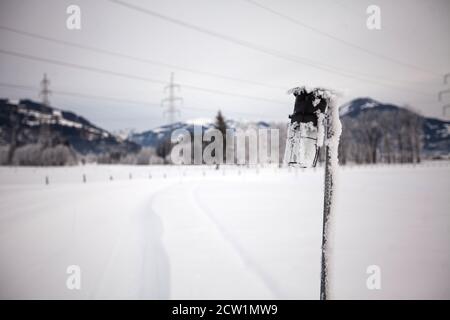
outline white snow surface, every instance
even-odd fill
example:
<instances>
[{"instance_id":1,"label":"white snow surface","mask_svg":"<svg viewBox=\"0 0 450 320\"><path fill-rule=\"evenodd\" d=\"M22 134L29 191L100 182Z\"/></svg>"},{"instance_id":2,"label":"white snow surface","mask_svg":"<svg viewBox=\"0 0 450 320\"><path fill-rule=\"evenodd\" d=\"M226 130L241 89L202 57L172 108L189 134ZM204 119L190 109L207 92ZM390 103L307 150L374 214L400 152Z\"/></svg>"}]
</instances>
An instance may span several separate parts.
<instances>
[{"instance_id":1,"label":"white snow surface","mask_svg":"<svg viewBox=\"0 0 450 320\"><path fill-rule=\"evenodd\" d=\"M341 117L345 115L351 111L352 103L354 101L349 101L351 102L346 103L339 108L339 113ZM360 106L360 110L368 109L376 107L380 105L379 101L371 100L367 102Z\"/></svg>"},{"instance_id":2,"label":"white snow surface","mask_svg":"<svg viewBox=\"0 0 450 320\"><path fill-rule=\"evenodd\" d=\"M323 168L307 169L250 168L221 166L219 171L211 167L139 166L91 166L62 168L32 168L0 167L0 298L113 299L319 299L320 265L323 198ZM334 229L331 297L341 299L450 299L450 223L449 208L450 168L448 163L428 164L423 165L339 167L339 182L333 220ZM367 268L372 264L381 268L381 290L370 290L366 288ZM68 265L79 265L81 269L81 290L67 290ZM45 177L49 178L49 185L45 185ZM88 181L83 183L83 173Z\"/></svg>"},{"instance_id":3,"label":"white snow surface","mask_svg":"<svg viewBox=\"0 0 450 320\"><path fill-rule=\"evenodd\" d=\"M210 118L194 118L196 119L191 119L186 121L187 124L194 125L209 125L214 124L214 120Z\"/></svg>"}]
</instances>

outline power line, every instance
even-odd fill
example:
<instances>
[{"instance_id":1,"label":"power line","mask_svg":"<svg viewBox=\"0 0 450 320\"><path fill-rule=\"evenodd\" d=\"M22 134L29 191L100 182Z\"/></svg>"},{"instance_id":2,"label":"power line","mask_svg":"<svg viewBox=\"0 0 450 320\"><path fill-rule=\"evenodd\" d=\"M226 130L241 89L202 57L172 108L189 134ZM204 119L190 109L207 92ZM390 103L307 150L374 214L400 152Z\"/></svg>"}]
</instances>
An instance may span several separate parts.
<instances>
[{"instance_id":1,"label":"power line","mask_svg":"<svg viewBox=\"0 0 450 320\"><path fill-rule=\"evenodd\" d=\"M154 107L159 107L159 104L155 103L150 103L143 101L125 99L109 97L97 95L88 94L76 92L60 90L53 90L52 93L59 95L71 96L84 98L91 99L108 100L108 101L124 103L131 104L144 105L148 105ZM17 89L35 91L37 87L31 86L23 85L0 82L0 86L5 87Z\"/></svg>"},{"instance_id":2,"label":"power line","mask_svg":"<svg viewBox=\"0 0 450 320\"><path fill-rule=\"evenodd\" d=\"M57 95L61 95L92 99L106 100L109 101L123 103L141 105L146 105L154 107L159 107L159 104L155 103L151 103L143 101L125 99L109 97L89 94L75 92L59 90L54 90L51 92ZM0 86L18 89L34 91L37 89L35 87L31 86L12 84L0 82Z\"/></svg>"},{"instance_id":3,"label":"power line","mask_svg":"<svg viewBox=\"0 0 450 320\"><path fill-rule=\"evenodd\" d=\"M160 103L155 103L139 100L133 100L96 95L89 94L70 91L60 90L52 90L52 94L59 95L77 97L88 99L102 100L115 102L120 103L132 104L137 105L148 106L156 108L160 107ZM15 84L0 82L0 86L3 87L31 91L35 92L38 88L34 86L23 85ZM249 116L263 116L260 112L256 113L227 110L231 113ZM210 108L195 107L189 106L185 106L182 108L195 111L203 111L216 112ZM267 115L267 117L271 117L272 116Z\"/></svg>"},{"instance_id":4,"label":"power line","mask_svg":"<svg viewBox=\"0 0 450 320\"><path fill-rule=\"evenodd\" d=\"M271 13L302 27L310 30L314 32L323 36L341 43L347 46L361 51L365 53L390 62L407 67L423 72L430 74L441 76L441 74L424 68L413 64L408 63L365 48L353 43L323 31L291 17L264 5L254 0L243 0L250 4L260 8Z\"/></svg>"},{"instance_id":5,"label":"power line","mask_svg":"<svg viewBox=\"0 0 450 320\"><path fill-rule=\"evenodd\" d=\"M355 76L356 73L338 69L338 68L305 58L296 56L268 48L246 41L216 32L167 16L145 8L140 7L120 0L108 0L111 2L120 5L129 9L143 13L172 23L214 37L260 52L285 60L322 70L355 80L373 83L381 86L390 87L397 89L402 89L402 86L398 86L371 79L365 78L368 75L359 76ZM428 93L421 92L409 89L403 89L406 90L424 95L428 95ZM368 77L374 78L373 74Z\"/></svg>"},{"instance_id":6,"label":"power line","mask_svg":"<svg viewBox=\"0 0 450 320\"><path fill-rule=\"evenodd\" d=\"M31 60L44 62L61 66L93 72L97 73L110 75L141 81L154 83L161 84L166 84L166 82L162 80L155 79L133 75L127 73L123 73L94 67L85 66L77 64L65 62L47 58L39 57L32 55L17 52L1 49L0 48L0 53L8 55L22 58ZM287 102L278 100L270 99L235 93L219 90L206 88L187 84L179 83L184 87L188 89L200 91L215 94L235 97L253 100L268 102L268 103L283 104L283 105Z\"/></svg>"},{"instance_id":7,"label":"power line","mask_svg":"<svg viewBox=\"0 0 450 320\"><path fill-rule=\"evenodd\" d=\"M105 54L142 63L160 66L161 67L169 68L206 76L243 83L279 90L285 90L284 87L267 84L260 82L233 77L218 74L194 69L188 68L182 66L169 64L167 63L129 55L96 47L84 45L57 39L9 27L0 25L0 29L6 31L26 36L51 42L80 49L92 51L98 53ZM416 92L420 94L426 94L428 93ZM395 80L393 81L399 82L399 80ZM381 78L383 80L387 79Z\"/></svg>"},{"instance_id":8,"label":"power line","mask_svg":"<svg viewBox=\"0 0 450 320\"><path fill-rule=\"evenodd\" d=\"M166 68L175 69L191 73L227 80L258 86L280 90L285 90L284 87L267 84L256 81L227 76L205 71L188 68L182 66L170 64L159 61L143 58L108 50L96 47L84 45L63 40L61 40L38 34L9 27L0 25L0 29L14 33L26 36L51 42L80 49L92 51L97 53L109 55L142 63L154 65Z\"/></svg>"}]
</instances>

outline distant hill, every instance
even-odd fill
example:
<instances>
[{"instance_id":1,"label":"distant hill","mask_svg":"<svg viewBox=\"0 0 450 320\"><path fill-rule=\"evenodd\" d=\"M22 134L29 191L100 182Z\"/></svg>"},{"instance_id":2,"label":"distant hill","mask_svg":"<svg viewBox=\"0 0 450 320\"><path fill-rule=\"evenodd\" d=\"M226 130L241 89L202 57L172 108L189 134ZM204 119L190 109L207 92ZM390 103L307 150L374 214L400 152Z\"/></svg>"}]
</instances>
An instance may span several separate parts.
<instances>
[{"instance_id":1,"label":"distant hill","mask_svg":"<svg viewBox=\"0 0 450 320\"><path fill-rule=\"evenodd\" d=\"M42 135L43 129L47 130L48 135L64 144L69 145L72 149L81 154L95 153L94 154L117 152L125 154L131 152L136 152L140 150L140 146L125 139L122 139L95 125L84 118L74 113L47 106L30 100L11 101L6 99L0 99L0 145L6 145L10 143L15 130L17 144L18 146L37 143Z\"/></svg>"},{"instance_id":2,"label":"distant hill","mask_svg":"<svg viewBox=\"0 0 450 320\"><path fill-rule=\"evenodd\" d=\"M423 143L423 150L426 155L450 155L450 121L447 121L423 116L415 113L422 121L424 138ZM370 98L357 98L347 103L340 107L340 116L344 123L346 119L352 119L357 120L361 118L365 113L369 112L377 114L379 119L384 114L394 114L397 112L404 111L407 109L392 104L380 102ZM408 112L414 112L410 110Z\"/></svg>"},{"instance_id":3,"label":"distant hill","mask_svg":"<svg viewBox=\"0 0 450 320\"><path fill-rule=\"evenodd\" d=\"M70 145L72 149L81 154L119 153L123 155L137 152L143 147L149 147L156 148L169 139L172 131L178 129L185 129L190 132L194 132L194 126L201 126L204 131L214 127L214 119L198 119L165 125L139 133L129 130L117 134L113 134L93 124L85 118L74 113L47 106L30 100L11 101L6 99L0 99L0 145L8 145L11 141L14 131L16 135L17 147L38 142L43 131L43 126L48 130L50 135L58 140L63 144ZM399 113L408 113L415 114L421 121L423 132L423 151L426 156L448 156L450 152L450 122L438 119L421 116L396 105L387 103L382 103L370 98L357 98L345 104L340 107L340 116L344 124L342 143L351 134L350 140L365 145L358 132L352 132L351 123L361 125L365 116L370 113L380 130L383 131L384 119ZM251 122L227 120L227 126L232 129L253 127L260 128L268 128L272 126L277 126L283 130L284 125L270 123L262 121ZM396 126L392 130L397 130Z\"/></svg>"},{"instance_id":4,"label":"distant hill","mask_svg":"<svg viewBox=\"0 0 450 320\"><path fill-rule=\"evenodd\" d=\"M194 131L194 126L201 127L203 131L216 127L213 120L205 119L195 119L184 122L178 122L171 124L162 126L140 133L134 133L129 136L128 139L144 147L157 147L157 146L170 138L172 131L179 129L184 129L188 131L192 134ZM228 129L235 129L239 128L244 129L251 126L255 126L259 128L269 128L270 124L262 121L256 122L240 122L232 120L227 120L226 123Z\"/></svg>"}]
</instances>

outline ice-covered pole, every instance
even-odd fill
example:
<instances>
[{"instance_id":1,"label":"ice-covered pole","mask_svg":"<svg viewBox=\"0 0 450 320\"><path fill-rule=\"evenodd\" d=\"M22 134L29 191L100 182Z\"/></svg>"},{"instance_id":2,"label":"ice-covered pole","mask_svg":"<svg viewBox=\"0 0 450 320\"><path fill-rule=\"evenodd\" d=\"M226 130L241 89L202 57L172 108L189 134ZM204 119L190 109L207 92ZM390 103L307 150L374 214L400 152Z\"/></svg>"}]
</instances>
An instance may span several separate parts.
<instances>
[{"instance_id":1,"label":"ice-covered pole","mask_svg":"<svg viewBox=\"0 0 450 320\"><path fill-rule=\"evenodd\" d=\"M338 152L339 140L341 132L341 123L339 117L339 111L332 97L329 97L328 102L326 121L326 152L325 173L324 196L323 223L322 246L321 269L320 299L325 300L330 299L330 266L332 257L331 247L333 235L332 223L333 219L333 208L335 204L335 188L337 180L338 156Z\"/></svg>"}]
</instances>

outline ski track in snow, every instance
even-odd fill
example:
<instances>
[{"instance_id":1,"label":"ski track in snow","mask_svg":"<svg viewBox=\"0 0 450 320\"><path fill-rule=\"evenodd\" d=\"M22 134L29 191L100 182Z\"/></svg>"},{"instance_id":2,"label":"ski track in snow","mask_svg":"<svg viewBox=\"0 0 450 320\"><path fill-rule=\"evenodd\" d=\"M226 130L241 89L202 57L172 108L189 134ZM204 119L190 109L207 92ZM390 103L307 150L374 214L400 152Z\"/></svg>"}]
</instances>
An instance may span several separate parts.
<instances>
[{"instance_id":1,"label":"ski track in snow","mask_svg":"<svg viewBox=\"0 0 450 320\"><path fill-rule=\"evenodd\" d=\"M259 265L254 261L249 253L242 247L237 239L233 237L221 223L215 217L213 212L202 203L198 195L198 186L197 184L190 188L191 202L197 209L200 212L202 212L213 222L223 238L230 244L237 253L240 259L245 263L246 267L255 272L255 273L272 293L276 299L286 299L290 298L273 278Z\"/></svg>"},{"instance_id":2,"label":"ski track in snow","mask_svg":"<svg viewBox=\"0 0 450 320\"><path fill-rule=\"evenodd\" d=\"M199 181L194 181L193 184L175 184L164 193L154 197L152 207L162 219L168 221L176 219L165 231L169 236L177 234L179 239L170 236L165 246L172 257L176 257L170 264L171 273L178 275L172 282L174 289L170 297L174 299L207 299L213 297L217 299L221 297L230 298L249 298L256 294L262 299L277 298L276 294L269 288L261 277L248 268L248 259L243 259L242 254L234 244L230 242L221 229L211 217L199 204L194 194L193 186L197 185ZM161 204L168 200L163 197L175 198L183 205L184 211L176 210L170 212ZM248 283L249 290L236 290L232 283ZM193 275L190 277L179 277L184 274Z\"/></svg>"},{"instance_id":3,"label":"ski track in snow","mask_svg":"<svg viewBox=\"0 0 450 320\"><path fill-rule=\"evenodd\" d=\"M110 299L115 298L161 299L275 299L318 298L320 267L320 250L323 186L322 171L261 169L258 175L251 169L226 170L226 175L213 169L203 176L204 168L170 169L166 178L152 169L158 178L148 179L148 169L136 168L131 181L127 179L130 167L100 167L95 168L99 178L89 174L89 183L81 184L79 173L91 168L70 168L68 177L60 169L30 170L26 168L0 168L0 199L0 298ZM332 297L373 299L410 298L450 298L450 259L449 255L450 227L448 190L450 186L450 171L448 166L390 166L341 169L334 226L336 235L331 252L335 257L332 269ZM80 265L82 273L82 290L72 291L66 288L66 267L72 264ZM382 271L382 290L369 291L366 287L366 267L372 264L379 265ZM125 180L100 182L113 171ZM51 175L50 186L42 186L44 173ZM64 183L65 178L79 183ZM144 172L138 180L140 170Z\"/></svg>"},{"instance_id":4,"label":"ski track in snow","mask_svg":"<svg viewBox=\"0 0 450 320\"><path fill-rule=\"evenodd\" d=\"M115 264L123 258L124 254L130 247L134 247L137 252L139 257L135 267L139 277L135 278L136 287L133 293L136 298L147 299L168 299L170 296L170 289L168 269L168 257L162 244L161 239L163 228L160 218L153 208L154 199L171 187L173 183L169 183L168 185L150 194L148 201L145 201L142 205L127 223L128 227L123 227L108 260L104 273L97 289L91 298L106 298L111 297L111 290L116 291L117 297L123 298L123 294L117 291L116 286L115 279L120 279L127 270L119 269L115 269ZM130 245L130 239L135 240Z\"/></svg>"}]
</instances>

